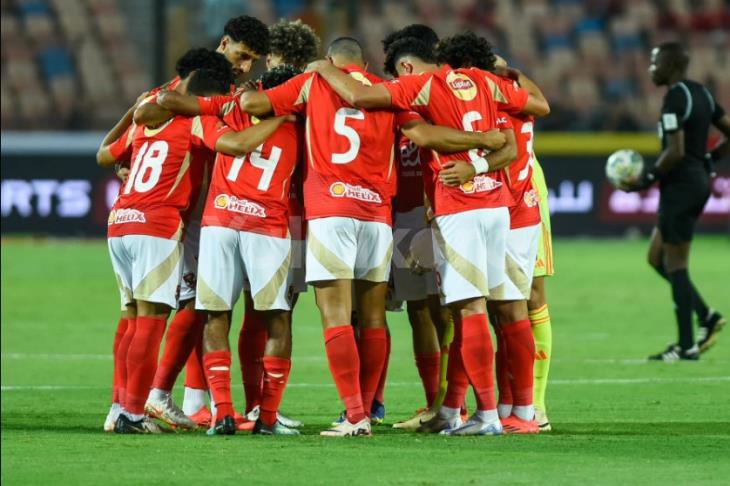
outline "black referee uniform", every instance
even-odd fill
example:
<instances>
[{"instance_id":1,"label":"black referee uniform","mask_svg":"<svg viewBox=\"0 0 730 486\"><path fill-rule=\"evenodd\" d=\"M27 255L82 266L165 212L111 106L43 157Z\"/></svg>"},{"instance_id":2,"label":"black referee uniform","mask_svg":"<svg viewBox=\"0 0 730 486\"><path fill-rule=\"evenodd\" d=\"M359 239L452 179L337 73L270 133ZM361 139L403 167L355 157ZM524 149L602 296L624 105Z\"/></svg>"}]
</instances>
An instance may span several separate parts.
<instances>
[{"instance_id":1,"label":"black referee uniform","mask_svg":"<svg viewBox=\"0 0 730 486\"><path fill-rule=\"evenodd\" d=\"M681 161L670 171L664 174L660 180L660 199L658 217L658 227L661 232L662 238L666 243L677 244L691 241L696 224L711 193L710 181L712 168L712 162L707 151L708 134L712 124L724 116L724 111L717 103L709 91L699 83L689 80L683 80L670 87L664 98L661 117L658 128L663 150L667 144L667 135L680 129L684 131L685 154Z\"/></svg>"}]
</instances>

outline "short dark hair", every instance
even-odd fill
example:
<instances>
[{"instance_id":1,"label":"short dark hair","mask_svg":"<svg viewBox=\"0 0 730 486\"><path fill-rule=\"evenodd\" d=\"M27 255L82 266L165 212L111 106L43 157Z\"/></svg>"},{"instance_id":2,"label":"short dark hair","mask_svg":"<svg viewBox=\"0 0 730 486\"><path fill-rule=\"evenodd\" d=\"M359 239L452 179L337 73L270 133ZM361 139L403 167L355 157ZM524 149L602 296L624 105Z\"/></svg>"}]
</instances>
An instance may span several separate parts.
<instances>
[{"instance_id":1,"label":"short dark hair","mask_svg":"<svg viewBox=\"0 0 730 486\"><path fill-rule=\"evenodd\" d=\"M437 61L441 64L447 64L453 68L465 68L474 67L485 70L493 70L496 62L496 56L493 52L493 46L484 38L478 36L470 31L441 40L436 47L436 55Z\"/></svg>"},{"instance_id":2,"label":"short dark hair","mask_svg":"<svg viewBox=\"0 0 730 486\"><path fill-rule=\"evenodd\" d=\"M217 69L220 64L220 57L226 58L218 53L210 49L204 48L194 48L189 50L178 59L176 63L175 69L180 78L184 79L194 71L198 69L208 68Z\"/></svg>"},{"instance_id":3,"label":"short dark hair","mask_svg":"<svg viewBox=\"0 0 730 486\"><path fill-rule=\"evenodd\" d=\"M218 95L228 93L230 90L231 85L234 81L233 71L229 65L226 73L216 69L198 69L192 73L188 82L187 89L188 93L198 96Z\"/></svg>"},{"instance_id":4,"label":"short dark hair","mask_svg":"<svg viewBox=\"0 0 730 486\"><path fill-rule=\"evenodd\" d=\"M270 39L270 53L281 56L284 63L289 64L298 68L303 68L311 61L317 58L321 42L319 38L311 27L298 19L294 21L288 21L283 19L269 27Z\"/></svg>"},{"instance_id":5,"label":"short dark hair","mask_svg":"<svg viewBox=\"0 0 730 486\"><path fill-rule=\"evenodd\" d=\"M412 37L420 40L429 45L434 46L439 40L437 33L429 26L422 24L411 24L390 34L386 38L382 40L383 50L387 51L394 42L405 37Z\"/></svg>"},{"instance_id":6,"label":"short dark hair","mask_svg":"<svg viewBox=\"0 0 730 486\"><path fill-rule=\"evenodd\" d=\"M355 60L363 60L363 50L359 41L351 37L339 37L331 42L328 48L327 55L329 56L340 55L348 59Z\"/></svg>"},{"instance_id":7,"label":"short dark hair","mask_svg":"<svg viewBox=\"0 0 730 486\"><path fill-rule=\"evenodd\" d=\"M675 41L662 43L658 47L660 52L668 57L677 69L681 71L685 71L689 64L689 54L686 48L680 43Z\"/></svg>"},{"instance_id":8,"label":"short dark hair","mask_svg":"<svg viewBox=\"0 0 730 486\"><path fill-rule=\"evenodd\" d=\"M228 36L235 42L239 42L243 43L257 54L261 56L269 53L270 45L269 31L266 25L256 18L247 15L243 15L238 17L232 18L225 24L224 30L224 34Z\"/></svg>"},{"instance_id":9,"label":"short dark hair","mask_svg":"<svg viewBox=\"0 0 730 486\"><path fill-rule=\"evenodd\" d=\"M263 89L269 89L277 86L302 73L302 71L295 67L287 64L282 64L264 73L260 76L259 81Z\"/></svg>"},{"instance_id":10,"label":"short dark hair","mask_svg":"<svg viewBox=\"0 0 730 486\"><path fill-rule=\"evenodd\" d=\"M407 56L413 56L418 58L427 63L436 63L436 59L434 55L433 48L421 40L413 37L406 37L397 40L391 44L387 52L384 67L385 72L397 77L396 64L401 58Z\"/></svg>"}]
</instances>

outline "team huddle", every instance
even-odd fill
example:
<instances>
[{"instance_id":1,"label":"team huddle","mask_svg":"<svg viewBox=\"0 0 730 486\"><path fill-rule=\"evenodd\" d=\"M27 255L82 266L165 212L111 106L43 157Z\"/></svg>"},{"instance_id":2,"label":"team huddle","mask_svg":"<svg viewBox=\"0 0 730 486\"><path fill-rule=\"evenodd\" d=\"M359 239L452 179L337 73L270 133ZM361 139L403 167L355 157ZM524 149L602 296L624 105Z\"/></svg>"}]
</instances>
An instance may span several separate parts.
<instances>
[{"instance_id":1,"label":"team huddle","mask_svg":"<svg viewBox=\"0 0 730 486\"><path fill-rule=\"evenodd\" d=\"M469 32L440 40L430 27L415 24L390 34L384 41L386 81L370 73L359 42L343 36L328 45L325 59L318 60L320 41L310 27L298 21L281 21L268 28L254 17L242 16L228 20L218 50L192 49L176 62L177 78L142 95L107 135L97 155L98 164L115 168L123 183L108 220L108 246L121 297L122 310L114 341L113 402L103 429L120 433L161 433L170 429L208 428L208 435L229 435L244 430L267 435L298 435L302 423L279 412L292 363L292 312L299 294L312 286L321 317L327 361L345 411L320 434L333 437L371 435L371 424L382 422L390 343L385 311L406 308L413 333L415 361L425 394L425 406L393 427L411 431L457 435L528 434L551 430L544 403L551 350L551 330L543 279L553 273L547 189L532 147L534 119L549 114L549 105L535 82L494 54L488 41ZM246 310L237 345L247 406L240 415L232 406L230 334L232 310L242 294ZM171 391L183 367L186 371L183 407L173 402ZM257 81L242 79L260 57L265 57L267 70ZM464 399L470 386L476 398L476 410L468 415ZM498 343L492 344L490 321Z\"/></svg>"}]
</instances>

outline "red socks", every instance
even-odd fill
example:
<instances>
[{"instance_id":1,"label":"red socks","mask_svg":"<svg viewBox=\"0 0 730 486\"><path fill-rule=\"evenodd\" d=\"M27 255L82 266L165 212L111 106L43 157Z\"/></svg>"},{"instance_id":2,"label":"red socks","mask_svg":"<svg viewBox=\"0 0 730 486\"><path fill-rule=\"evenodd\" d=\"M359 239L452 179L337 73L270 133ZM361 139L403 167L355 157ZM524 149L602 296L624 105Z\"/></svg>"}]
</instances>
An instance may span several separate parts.
<instances>
[{"instance_id":1,"label":"red socks","mask_svg":"<svg viewBox=\"0 0 730 486\"><path fill-rule=\"evenodd\" d=\"M439 391L440 381L440 353L435 353L431 354L422 354L414 356L419 375L423 385L426 397L427 407L431 406Z\"/></svg>"},{"instance_id":2,"label":"red socks","mask_svg":"<svg viewBox=\"0 0 730 486\"><path fill-rule=\"evenodd\" d=\"M231 382L230 374L231 356L230 351L216 351L205 353L203 357L205 372L210 389L211 394L216 407L216 421L221 420L226 416L234 417L234 412L230 390Z\"/></svg>"},{"instance_id":3,"label":"red socks","mask_svg":"<svg viewBox=\"0 0 730 486\"><path fill-rule=\"evenodd\" d=\"M260 313L255 311L248 311L245 315L238 341L238 352L246 403L246 414L261 403L263 372L264 374L263 358L267 337L266 325Z\"/></svg>"},{"instance_id":4,"label":"red socks","mask_svg":"<svg viewBox=\"0 0 730 486\"><path fill-rule=\"evenodd\" d=\"M271 356L264 356L263 361L264 374L263 377L263 389L261 399L260 419L266 426L273 426L277 419L277 412L279 408L288 379L289 374L291 367L291 363L290 359Z\"/></svg>"},{"instance_id":5,"label":"red socks","mask_svg":"<svg viewBox=\"0 0 730 486\"><path fill-rule=\"evenodd\" d=\"M501 326L495 326L494 329L498 344L498 348L495 354L496 375L499 394L499 404L512 405L513 402L509 369L507 358L508 352L506 347L506 343Z\"/></svg>"},{"instance_id":6,"label":"red socks","mask_svg":"<svg viewBox=\"0 0 730 486\"><path fill-rule=\"evenodd\" d=\"M140 316L136 317L136 329L130 343L126 359L127 367L127 387L124 407L128 412L138 415L144 414L144 407L155 374L160 345L166 324L166 319L161 317Z\"/></svg>"},{"instance_id":7,"label":"red socks","mask_svg":"<svg viewBox=\"0 0 730 486\"><path fill-rule=\"evenodd\" d=\"M192 389L207 390L208 388L203 368L202 349L202 341L199 341L196 345L194 349L190 354L186 363L186 373L184 386Z\"/></svg>"},{"instance_id":8,"label":"red socks","mask_svg":"<svg viewBox=\"0 0 730 486\"><path fill-rule=\"evenodd\" d=\"M352 326L348 324L324 330L325 346L330 369L341 399L345 406L348 420L355 424L366 417L363 406L359 375L360 375L360 360Z\"/></svg>"},{"instance_id":9,"label":"red socks","mask_svg":"<svg viewBox=\"0 0 730 486\"><path fill-rule=\"evenodd\" d=\"M120 397L119 392L122 376L121 368L126 368L126 364L119 360L119 353L120 345L124 338L128 325L128 320L124 317L120 317L113 341L113 378L112 399L112 403L120 403ZM126 346L128 346L129 341L126 341Z\"/></svg>"},{"instance_id":10,"label":"red socks","mask_svg":"<svg viewBox=\"0 0 730 486\"><path fill-rule=\"evenodd\" d=\"M177 311L171 322L166 335L164 351L156 372L152 387L166 391L171 391L177 378L200 337L201 339L204 323L198 311L187 309Z\"/></svg>"},{"instance_id":11,"label":"red socks","mask_svg":"<svg viewBox=\"0 0 730 486\"><path fill-rule=\"evenodd\" d=\"M492 343L486 314L474 314L462 318L462 344L461 348L464 367L475 393L478 410L496 410L496 404L494 388L493 363L494 359ZM528 331L530 332L528 320Z\"/></svg>"},{"instance_id":12,"label":"red socks","mask_svg":"<svg viewBox=\"0 0 730 486\"><path fill-rule=\"evenodd\" d=\"M502 331L507 351L506 360L511 378L513 401L515 406L525 406L533 404L533 389L535 346L530 321L526 319L502 326Z\"/></svg>"},{"instance_id":13,"label":"red socks","mask_svg":"<svg viewBox=\"0 0 730 486\"><path fill-rule=\"evenodd\" d=\"M389 362L391 351L391 338L390 333L386 331L386 351L385 362L379 383L375 395L374 399L382 404L384 401L384 389L386 384Z\"/></svg>"},{"instance_id":14,"label":"red socks","mask_svg":"<svg viewBox=\"0 0 730 486\"><path fill-rule=\"evenodd\" d=\"M126 400L127 378L128 377L127 368L127 357L132 338L136 329L136 319L127 319L127 326L125 334L120 340L118 348L115 354L114 366L115 374L115 380L118 384L118 393L119 403L124 407ZM116 376L118 372L118 377Z\"/></svg>"},{"instance_id":15,"label":"red socks","mask_svg":"<svg viewBox=\"0 0 730 486\"><path fill-rule=\"evenodd\" d=\"M386 328L362 328L359 330L358 351L360 359L360 382L362 394L362 404L365 411L368 415L372 407L372 403L382 377L386 360L387 348L387 332Z\"/></svg>"},{"instance_id":16,"label":"red socks","mask_svg":"<svg viewBox=\"0 0 730 486\"><path fill-rule=\"evenodd\" d=\"M444 400L443 405L450 408L461 408L464 403L464 400L469 383L461 356L462 340L462 332L461 325L455 321L454 326L454 336L450 345L447 372L447 391Z\"/></svg>"}]
</instances>

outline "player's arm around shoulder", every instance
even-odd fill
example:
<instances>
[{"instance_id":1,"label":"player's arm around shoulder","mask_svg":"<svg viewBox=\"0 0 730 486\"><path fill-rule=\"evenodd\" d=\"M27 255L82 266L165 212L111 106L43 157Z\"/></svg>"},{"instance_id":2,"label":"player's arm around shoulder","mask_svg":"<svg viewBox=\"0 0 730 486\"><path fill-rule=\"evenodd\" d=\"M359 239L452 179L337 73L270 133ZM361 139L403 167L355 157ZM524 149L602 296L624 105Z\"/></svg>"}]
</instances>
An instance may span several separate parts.
<instances>
[{"instance_id":1,"label":"player's arm around shoulder","mask_svg":"<svg viewBox=\"0 0 730 486\"><path fill-rule=\"evenodd\" d=\"M505 143L498 150L491 152L488 156L480 157L469 162L456 161L445 164L443 169L439 173L439 179L444 185L452 187L458 186L473 179L476 175L488 172L495 172L503 169L515 160L517 156L517 148L516 139L512 128L501 130L505 138Z\"/></svg>"},{"instance_id":2,"label":"player's arm around shoulder","mask_svg":"<svg viewBox=\"0 0 730 486\"><path fill-rule=\"evenodd\" d=\"M521 111L526 114L540 117L547 116L550 112L550 107L546 98L536 83L518 69L508 66L505 60L497 55L497 60L494 74L501 77L516 83L522 89L526 91L527 95L526 101Z\"/></svg>"},{"instance_id":3,"label":"player's arm around shoulder","mask_svg":"<svg viewBox=\"0 0 730 486\"><path fill-rule=\"evenodd\" d=\"M459 152L474 149L484 149L495 150L500 148L504 145L506 138L499 130L491 130L487 132L469 132L448 127L430 124L421 119L411 121L401 126L401 131L407 138L420 147L443 153Z\"/></svg>"},{"instance_id":4,"label":"player's arm around shoulder","mask_svg":"<svg viewBox=\"0 0 730 486\"><path fill-rule=\"evenodd\" d=\"M138 103L137 107L134 111L133 120L135 124L149 126L153 127L161 124L175 116L175 114L169 110L159 105L159 97L166 92L162 91L154 95L146 97Z\"/></svg>"},{"instance_id":5,"label":"player's arm around shoulder","mask_svg":"<svg viewBox=\"0 0 730 486\"><path fill-rule=\"evenodd\" d=\"M345 101L354 107L364 109L371 109L386 108L391 106L391 98L390 93L383 82L367 86L338 68L327 60L318 60L309 64L306 71L316 73Z\"/></svg>"},{"instance_id":6,"label":"player's arm around shoulder","mask_svg":"<svg viewBox=\"0 0 730 486\"><path fill-rule=\"evenodd\" d=\"M253 116L264 116L273 112L273 106L268 95L264 92L250 90L242 93L240 97L240 106L242 110Z\"/></svg>"},{"instance_id":7,"label":"player's arm around shoulder","mask_svg":"<svg viewBox=\"0 0 730 486\"><path fill-rule=\"evenodd\" d=\"M284 116L280 116L263 120L256 124L241 131L235 132L229 132L221 136L217 141L214 148L218 152L233 156L241 156L254 151L259 146L265 142L283 123L287 121L288 117Z\"/></svg>"},{"instance_id":8,"label":"player's arm around shoulder","mask_svg":"<svg viewBox=\"0 0 730 486\"><path fill-rule=\"evenodd\" d=\"M518 153L516 139L513 128L507 128L500 131L505 137L505 142L503 146L497 150L490 153L488 158L489 164L488 172L493 172L501 170L509 166L512 162L516 160Z\"/></svg>"},{"instance_id":9,"label":"player's arm around shoulder","mask_svg":"<svg viewBox=\"0 0 730 486\"><path fill-rule=\"evenodd\" d=\"M133 123L133 116L140 103L147 97L147 93L143 93L127 111L124 115L106 135L102 141L96 155L98 165L105 167L110 167L114 165L119 161L126 160L131 154L131 142L135 127Z\"/></svg>"},{"instance_id":10,"label":"player's arm around shoulder","mask_svg":"<svg viewBox=\"0 0 730 486\"><path fill-rule=\"evenodd\" d=\"M518 71L517 83L529 93L527 101L523 109L523 113L539 117L547 116L550 112L550 108L549 103L540 89L534 82L520 71Z\"/></svg>"},{"instance_id":11,"label":"player's arm around shoulder","mask_svg":"<svg viewBox=\"0 0 730 486\"><path fill-rule=\"evenodd\" d=\"M171 113L188 116L207 115L216 114L218 113L205 113L202 111L197 97L189 95L184 95L174 91L162 91L157 98L157 105Z\"/></svg>"}]
</instances>

